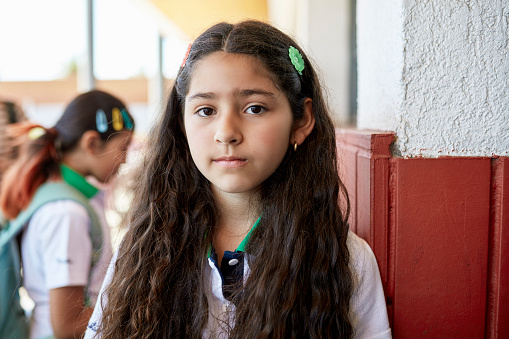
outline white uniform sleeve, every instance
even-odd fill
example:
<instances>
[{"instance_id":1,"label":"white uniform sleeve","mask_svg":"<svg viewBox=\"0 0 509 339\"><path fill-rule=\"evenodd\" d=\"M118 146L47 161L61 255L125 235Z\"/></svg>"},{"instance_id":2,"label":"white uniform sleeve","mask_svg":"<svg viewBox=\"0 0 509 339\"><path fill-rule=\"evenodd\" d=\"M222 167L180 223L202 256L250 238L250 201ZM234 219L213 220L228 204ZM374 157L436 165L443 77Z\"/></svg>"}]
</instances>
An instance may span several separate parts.
<instances>
[{"instance_id":1,"label":"white uniform sleeve","mask_svg":"<svg viewBox=\"0 0 509 339\"><path fill-rule=\"evenodd\" d=\"M45 284L48 290L69 286L86 286L89 277L91 254L92 248L89 234L90 224L90 219L85 208L78 203L66 201L42 206L33 216L30 221L30 227L37 228L38 231L43 265L45 274ZM65 209L55 209L55 206L65 207Z\"/></svg>"},{"instance_id":2,"label":"white uniform sleeve","mask_svg":"<svg viewBox=\"0 0 509 339\"><path fill-rule=\"evenodd\" d=\"M85 335L83 339L101 338L100 334L97 333L100 323L102 316L102 309L106 306L107 302L106 295L103 294L105 289L108 287L112 280L114 272L115 267L115 263L117 259L118 252L116 251L110 263L105 277L92 315L89 321Z\"/></svg>"},{"instance_id":3,"label":"white uniform sleeve","mask_svg":"<svg viewBox=\"0 0 509 339\"><path fill-rule=\"evenodd\" d=\"M379 339L392 338L391 330L389 325L384 293L376 260L374 254L368 244L352 232L350 232L348 242L351 258L351 267L354 278L354 290L350 305L351 309L350 313L352 324L354 328L354 338L360 338L364 339L368 338Z\"/></svg>"}]
</instances>

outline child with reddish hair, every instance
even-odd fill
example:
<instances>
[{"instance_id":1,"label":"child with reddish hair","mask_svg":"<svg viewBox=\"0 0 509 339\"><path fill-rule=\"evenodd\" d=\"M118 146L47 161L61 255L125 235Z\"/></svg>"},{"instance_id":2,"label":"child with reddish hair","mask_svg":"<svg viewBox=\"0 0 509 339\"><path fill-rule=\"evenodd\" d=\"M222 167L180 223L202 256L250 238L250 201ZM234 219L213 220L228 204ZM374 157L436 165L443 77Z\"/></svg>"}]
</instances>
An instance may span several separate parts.
<instances>
[{"instance_id":1,"label":"child with reddish hair","mask_svg":"<svg viewBox=\"0 0 509 339\"><path fill-rule=\"evenodd\" d=\"M126 152L134 131L134 121L123 102L108 93L96 90L79 95L71 101L54 127L48 128L29 122L12 125L9 132L20 146L18 159L8 168L3 178L0 194L0 205L3 216L10 220L10 225L14 225L19 218L27 218L21 233L21 252L24 286L35 305L30 323L30 338L52 338L79 337L84 333L112 254L108 227L104 214L104 194L87 181L86 177L90 176L102 183L108 182L116 173L126 158Z\"/></svg>"}]
</instances>

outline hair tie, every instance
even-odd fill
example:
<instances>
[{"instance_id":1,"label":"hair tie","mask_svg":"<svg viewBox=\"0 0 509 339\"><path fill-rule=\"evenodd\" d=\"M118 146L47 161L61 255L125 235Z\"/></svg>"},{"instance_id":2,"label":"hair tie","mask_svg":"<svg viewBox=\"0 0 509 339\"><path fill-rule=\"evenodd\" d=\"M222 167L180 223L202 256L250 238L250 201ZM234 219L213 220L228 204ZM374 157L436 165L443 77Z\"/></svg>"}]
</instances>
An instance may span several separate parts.
<instances>
[{"instance_id":1,"label":"hair tie","mask_svg":"<svg viewBox=\"0 0 509 339\"><path fill-rule=\"evenodd\" d=\"M47 129L47 133L49 134L53 137L53 141L50 145L49 147L50 153L52 157L55 161L59 161L63 157L62 152L62 143L59 137L58 136L58 131L53 127L49 129Z\"/></svg>"},{"instance_id":2,"label":"hair tie","mask_svg":"<svg viewBox=\"0 0 509 339\"><path fill-rule=\"evenodd\" d=\"M33 140L32 141L37 139L43 135L47 133L47 131L45 128L38 126L31 128L28 132L28 136L29 140Z\"/></svg>"},{"instance_id":3,"label":"hair tie","mask_svg":"<svg viewBox=\"0 0 509 339\"><path fill-rule=\"evenodd\" d=\"M61 141L57 136L54 140L53 144L53 148L51 149L52 153L52 157L57 161L58 161L63 158L62 151L62 145Z\"/></svg>"}]
</instances>

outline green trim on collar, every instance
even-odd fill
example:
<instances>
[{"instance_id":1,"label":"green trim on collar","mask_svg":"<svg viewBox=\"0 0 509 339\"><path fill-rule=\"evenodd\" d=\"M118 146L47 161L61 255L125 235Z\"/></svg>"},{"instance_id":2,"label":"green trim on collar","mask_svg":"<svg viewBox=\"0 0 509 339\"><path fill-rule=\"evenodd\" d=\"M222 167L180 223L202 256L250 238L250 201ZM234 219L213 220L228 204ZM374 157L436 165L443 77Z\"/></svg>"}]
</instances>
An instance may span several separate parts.
<instances>
[{"instance_id":1,"label":"green trim on collar","mask_svg":"<svg viewBox=\"0 0 509 339\"><path fill-rule=\"evenodd\" d=\"M79 191L88 199L92 198L99 190L99 189L90 184L84 177L66 165L64 164L60 164L60 167L63 180L70 185L75 188Z\"/></svg>"},{"instance_id":2,"label":"green trim on collar","mask_svg":"<svg viewBox=\"0 0 509 339\"><path fill-rule=\"evenodd\" d=\"M249 232L237 248L236 251L239 252L244 252L245 246L246 246L253 231L259 224L261 219L261 216L260 216L255 223Z\"/></svg>"},{"instance_id":3,"label":"green trim on collar","mask_svg":"<svg viewBox=\"0 0 509 339\"><path fill-rule=\"evenodd\" d=\"M254 229L259 225L261 219L261 215L254 224L251 229L246 236L242 241L238 247L237 246L236 252L244 252L245 248ZM212 246L213 245L209 244L207 252L207 258L210 258L211 256Z\"/></svg>"}]
</instances>

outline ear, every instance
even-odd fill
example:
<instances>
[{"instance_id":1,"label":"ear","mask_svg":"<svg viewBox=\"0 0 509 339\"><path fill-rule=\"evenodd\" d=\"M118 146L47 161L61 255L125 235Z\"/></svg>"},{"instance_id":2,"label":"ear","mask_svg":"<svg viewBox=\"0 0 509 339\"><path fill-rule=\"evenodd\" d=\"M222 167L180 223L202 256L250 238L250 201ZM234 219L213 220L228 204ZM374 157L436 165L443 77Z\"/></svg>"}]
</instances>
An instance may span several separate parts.
<instances>
[{"instance_id":1,"label":"ear","mask_svg":"<svg viewBox=\"0 0 509 339\"><path fill-rule=\"evenodd\" d=\"M99 132L92 130L87 130L82 136L80 140L80 146L83 152L87 154L93 155L97 155L101 154L104 144L100 137Z\"/></svg>"},{"instance_id":2,"label":"ear","mask_svg":"<svg viewBox=\"0 0 509 339\"><path fill-rule=\"evenodd\" d=\"M298 146L303 143L307 137L313 130L315 124L315 120L312 108L312 98L306 98L304 105L304 111L303 115L301 119L297 121L295 121L290 139L290 145L294 145L296 142Z\"/></svg>"}]
</instances>

